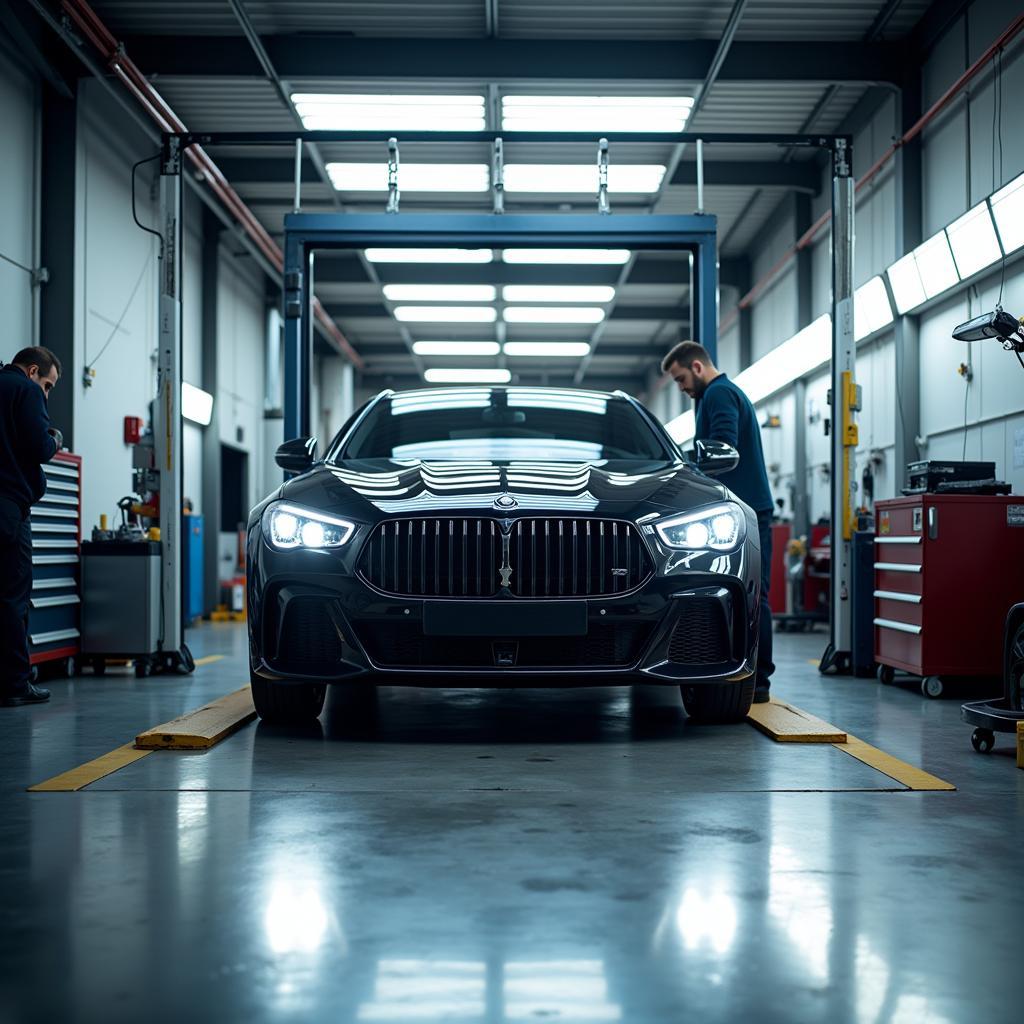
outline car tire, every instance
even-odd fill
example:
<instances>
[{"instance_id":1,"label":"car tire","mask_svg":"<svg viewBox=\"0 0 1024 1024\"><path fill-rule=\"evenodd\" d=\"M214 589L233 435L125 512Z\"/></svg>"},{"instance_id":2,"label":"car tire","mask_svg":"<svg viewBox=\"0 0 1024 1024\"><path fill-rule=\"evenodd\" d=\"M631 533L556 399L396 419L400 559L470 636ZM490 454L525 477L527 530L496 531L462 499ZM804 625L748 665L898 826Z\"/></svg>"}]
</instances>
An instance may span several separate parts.
<instances>
[{"instance_id":1,"label":"car tire","mask_svg":"<svg viewBox=\"0 0 1024 1024\"><path fill-rule=\"evenodd\" d=\"M689 717L701 723L733 723L745 720L753 703L755 682L753 677L741 683L713 684L694 686L682 685L680 689L684 707Z\"/></svg>"},{"instance_id":2,"label":"car tire","mask_svg":"<svg viewBox=\"0 0 1024 1024\"><path fill-rule=\"evenodd\" d=\"M251 673L250 678L252 697L255 708L261 720L274 724L293 724L311 721L319 717L324 705L326 693L326 684L286 684L271 682Z\"/></svg>"}]
</instances>

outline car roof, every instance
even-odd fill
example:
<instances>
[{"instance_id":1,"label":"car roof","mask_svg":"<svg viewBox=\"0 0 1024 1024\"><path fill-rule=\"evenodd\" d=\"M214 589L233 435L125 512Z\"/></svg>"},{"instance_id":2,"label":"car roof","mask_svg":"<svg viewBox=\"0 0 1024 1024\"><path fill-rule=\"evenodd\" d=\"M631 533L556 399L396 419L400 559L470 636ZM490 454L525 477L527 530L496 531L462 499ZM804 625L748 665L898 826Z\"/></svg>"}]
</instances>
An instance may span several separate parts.
<instances>
[{"instance_id":1,"label":"car roof","mask_svg":"<svg viewBox=\"0 0 1024 1024\"><path fill-rule=\"evenodd\" d=\"M621 391L610 392L601 390L532 386L479 384L403 390L397 391L391 389L381 392L380 397L391 397L396 396L425 399L436 398L443 401L445 397L481 396L504 392L513 397L526 392L532 396L549 396L554 399L559 397L569 399L575 396L610 399L615 398L630 398L627 394Z\"/></svg>"}]
</instances>

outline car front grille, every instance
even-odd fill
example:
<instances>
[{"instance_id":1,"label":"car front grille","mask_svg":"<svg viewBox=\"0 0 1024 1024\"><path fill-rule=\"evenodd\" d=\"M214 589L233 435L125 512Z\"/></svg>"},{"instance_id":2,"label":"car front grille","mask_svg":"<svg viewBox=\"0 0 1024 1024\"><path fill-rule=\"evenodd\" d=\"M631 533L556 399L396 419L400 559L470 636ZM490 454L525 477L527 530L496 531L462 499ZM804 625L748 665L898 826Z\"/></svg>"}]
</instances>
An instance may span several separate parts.
<instances>
[{"instance_id":1,"label":"car front grille","mask_svg":"<svg viewBox=\"0 0 1024 1024\"><path fill-rule=\"evenodd\" d=\"M424 635L416 622L392 622L381 620L356 620L353 629L372 660L381 667L440 667L492 669L500 664L520 668L623 667L637 662L653 630L653 623L619 622L592 624L586 636L511 638L499 641L478 637L441 637ZM502 652L507 660L498 661Z\"/></svg>"},{"instance_id":2,"label":"car front grille","mask_svg":"<svg viewBox=\"0 0 1024 1024\"><path fill-rule=\"evenodd\" d=\"M514 520L503 529L502 522L489 518L447 517L399 520L379 524L366 542L360 562L360 575L378 590L399 596L450 597L492 597L505 587L516 597L533 598L606 596L624 593L644 583L654 568L644 543L633 524L612 520L561 518L526 518Z\"/></svg>"},{"instance_id":3,"label":"car front grille","mask_svg":"<svg viewBox=\"0 0 1024 1024\"><path fill-rule=\"evenodd\" d=\"M713 598L694 598L681 602L681 613L671 635L668 658L670 662L680 664L719 664L731 661L729 630L722 604Z\"/></svg>"}]
</instances>

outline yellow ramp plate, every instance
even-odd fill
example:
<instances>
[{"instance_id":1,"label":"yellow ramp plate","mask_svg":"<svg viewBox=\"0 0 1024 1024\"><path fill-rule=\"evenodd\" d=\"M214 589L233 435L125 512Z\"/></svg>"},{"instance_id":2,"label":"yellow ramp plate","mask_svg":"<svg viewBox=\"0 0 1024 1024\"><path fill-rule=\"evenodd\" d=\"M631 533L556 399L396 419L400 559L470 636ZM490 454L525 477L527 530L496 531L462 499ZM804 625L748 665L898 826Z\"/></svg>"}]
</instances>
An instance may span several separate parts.
<instances>
[{"instance_id":1,"label":"yellow ramp plate","mask_svg":"<svg viewBox=\"0 0 1024 1024\"><path fill-rule=\"evenodd\" d=\"M908 763L894 757L850 734L846 743L837 748L902 784L913 791L956 791L956 786Z\"/></svg>"},{"instance_id":2,"label":"yellow ramp plate","mask_svg":"<svg viewBox=\"0 0 1024 1024\"><path fill-rule=\"evenodd\" d=\"M28 788L30 792L74 792L82 789L94 782L148 755L152 751L135 749L132 744L126 744L87 763Z\"/></svg>"},{"instance_id":3,"label":"yellow ramp plate","mask_svg":"<svg viewBox=\"0 0 1024 1024\"><path fill-rule=\"evenodd\" d=\"M846 743L848 734L834 726L796 707L773 698L769 703L752 705L748 717L753 725L778 742L805 743Z\"/></svg>"},{"instance_id":4,"label":"yellow ramp plate","mask_svg":"<svg viewBox=\"0 0 1024 1024\"><path fill-rule=\"evenodd\" d=\"M249 685L209 704L189 712L173 720L145 731L136 737L135 746L141 749L208 749L256 717Z\"/></svg>"}]
</instances>

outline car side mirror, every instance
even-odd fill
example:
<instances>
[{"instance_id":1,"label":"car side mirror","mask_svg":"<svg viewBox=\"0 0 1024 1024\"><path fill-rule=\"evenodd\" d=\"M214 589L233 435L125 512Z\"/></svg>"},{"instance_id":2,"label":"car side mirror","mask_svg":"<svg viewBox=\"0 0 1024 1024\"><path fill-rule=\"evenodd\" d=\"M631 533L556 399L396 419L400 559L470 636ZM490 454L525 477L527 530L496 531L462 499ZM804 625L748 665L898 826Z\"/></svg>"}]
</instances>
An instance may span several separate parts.
<instances>
[{"instance_id":1,"label":"car side mirror","mask_svg":"<svg viewBox=\"0 0 1024 1024\"><path fill-rule=\"evenodd\" d=\"M695 464L700 471L709 476L714 476L729 472L739 466L740 456L736 449L727 443L713 440L696 440L695 445Z\"/></svg>"},{"instance_id":2,"label":"car side mirror","mask_svg":"<svg viewBox=\"0 0 1024 1024\"><path fill-rule=\"evenodd\" d=\"M278 466L289 472L300 473L310 468L316 459L317 437L300 437L285 442L278 447L275 456L275 460Z\"/></svg>"}]
</instances>

